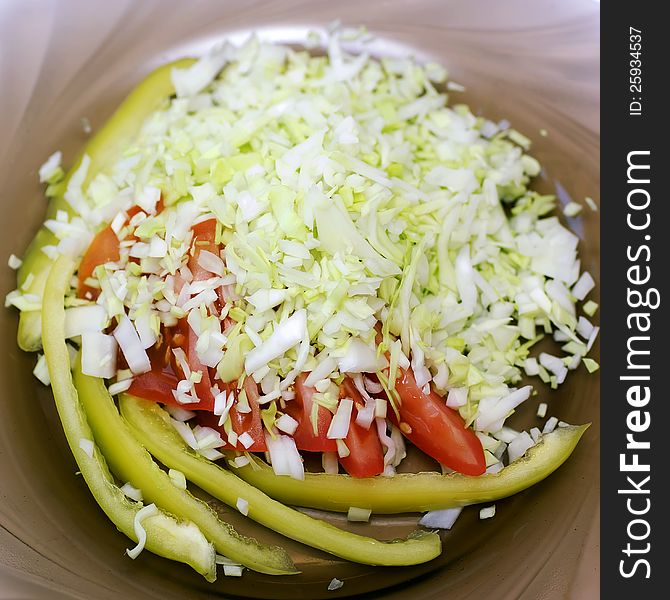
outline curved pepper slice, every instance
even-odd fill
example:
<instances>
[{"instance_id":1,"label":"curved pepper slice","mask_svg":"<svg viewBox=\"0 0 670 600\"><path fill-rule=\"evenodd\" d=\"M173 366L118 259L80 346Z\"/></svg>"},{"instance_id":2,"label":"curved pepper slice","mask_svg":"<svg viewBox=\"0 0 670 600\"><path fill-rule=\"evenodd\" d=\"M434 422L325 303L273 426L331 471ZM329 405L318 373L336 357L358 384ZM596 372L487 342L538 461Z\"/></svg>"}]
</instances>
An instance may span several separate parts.
<instances>
[{"instance_id":1,"label":"curved pepper slice","mask_svg":"<svg viewBox=\"0 0 670 600\"><path fill-rule=\"evenodd\" d=\"M190 66L196 59L183 59L162 66L150 73L128 96L100 130L86 145L75 160L65 179L60 183L49 205L46 218L53 218L60 209L72 214L73 210L64 197L68 182L79 166L84 155L89 155L90 162L85 186L100 172L113 165L129 142L137 133L147 116L160 107L175 92L171 79L172 68L184 68ZM44 246L58 243L56 236L43 225L27 249L17 276L18 287L27 293L43 296L47 277L53 261L41 250ZM17 338L18 344L24 351L37 351L42 347L40 311L21 311ZM30 285L22 288L29 274L33 276Z\"/></svg>"},{"instance_id":2,"label":"curved pepper slice","mask_svg":"<svg viewBox=\"0 0 670 600\"><path fill-rule=\"evenodd\" d=\"M472 476L457 474L444 475L434 472L426 472L415 474L400 473L391 478L382 476L360 479L338 474L306 473L303 481L276 476L270 467L257 458L254 466L248 465L235 470L238 476L277 500L293 505L334 511L345 512L352 506L370 509L375 513L389 514L407 512L420 512L494 501L514 494L530 487L548 476L567 460L589 425L561 427L545 435L525 455L495 474Z\"/></svg>"},{"instance_id":3,"label":"curved pepper slice","mask_svg":"<svg viewBox=\"0 0 670 600\"><path fill-rule=\"evenodd\" d=\"M344 531L328 523L315 519L275 501L262 492L238 478L235 474L194 453L182 440L170 423L167 413L155 403L124 394L120 400L121 412L140 442L160 461L167 466L182 471L189 480L227 504L234 507L240 497L248 502L248 517L290 538L354 562L376 565L399 566L423 563L437 557L441 551L440 538L435 534L424 532L416 532L407 539L388 543Z\"/></svg>"},{"instance_id":4,"label":"curved pepper slice","mask_svg":"<svg viewBox=\"0 0 670 600\"><path fill-rule=\"evenodd\" d=\"M219 553L256 571L276 575L297 574L290 556L282 548L263 545L254 539L242 536L230 525L220 520L217 515L209 506L186 491L175 486L167 475L153 460L151 456L137 440L119 413L102 379L82 374L79 360L74 369L74 382L87 415L96 440L115 474L141 490L144 498L180 517L191 521L197 525L207 538L211 540Z\"/></svg>"},{"instance_id":5,"label":"curved pepper slice","mask_svg":"<svg viewBox=\"0 0 670 600\"><path fill-rule=\"evenodd\" d=\"M82 448L82 440L93 440L93 436L72 381L69 357L64 332L64 296L74 269L74 262L64 257L57 260L51 270L45 291L42 312L44 327L43 334L44 348L57 410L69 445L83 477L98 504L120 531L133 540L137 541L134 529L134 519L142 505L127 498L114 482L104 458L95 446L91 455ZM160 510L157 515L146 518L142 523L147 534L146 549L163 557L188 564L209 581L216 580L215 550L192 522L180 522Z\"/></svg>"}]
</instances>

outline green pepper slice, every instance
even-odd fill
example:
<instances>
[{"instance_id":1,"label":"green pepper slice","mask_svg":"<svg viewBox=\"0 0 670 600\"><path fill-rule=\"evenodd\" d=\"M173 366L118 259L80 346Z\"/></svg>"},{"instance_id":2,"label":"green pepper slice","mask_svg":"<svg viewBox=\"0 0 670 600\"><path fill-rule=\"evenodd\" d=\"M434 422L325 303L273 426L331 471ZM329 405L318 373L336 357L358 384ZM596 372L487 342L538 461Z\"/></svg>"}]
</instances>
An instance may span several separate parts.
<instances>
[{"instance_id":1,"label":"green pepper slice","mask_svg":"<svg viewBox=\"0 0 670 600\"><path fill-rule=\"evenodd\" d=\"M333 511L345 512L352 506L371 509L373 513L388 514L407 512L421 512L495 501L514 494L530 487L548 476L567 460L589 425L560 427L545 436L523 456L497 473L478 476L469 476L458 474L442 475L435 472L426 472L414 474L397 474L391 478L382 476L360 479L338 474L306 473L303 481L275 475L271 468L259 459L255 459L256 465L243 466L235 471L238 476L275 499L287 504Z\"/></svg>"},{"instance_id":2,"label":"green pepper slice","mask_svg":"<svg viewBox=\"0 0 670 600\"><path fill-rule=\"evenodd\" d=\"M72 214L74 212L64 197L69 180L79 167L84 154L90 157L88 173L83 185L86 186L99 173L112 166L123 150L138 132L145 119L167 101L175 93L171 78L172 68L185 68L191 65L195 59L181 59L158 68L149 74L128 96L100 130L86 145L75 160L65 179L57 185L47 211L46 219L53 218L60 209ZM53 262L42 250L44 246L57 243L55 235L42 225L26 251L22 264L17 274L18 287L21 288L30 273L33 277L28 287L22 289L25 293L34 294L42 299L49 270ZM38 351L42 346L40 310L21 312L17 337L18 344L24 351Z\"/></svg>"},{"instance_id":3,"label":"green pepper slice","mask_svg":"<svg viewBox=\"0 0 670 600\"><path fill-rule=\"evenodd\" d=\"M308 516L274 500L262 492L238 478L235 474L196 454L182 439L171 424L168 414L155 403L128 395L122 395L119 402L121 412L136 437L157 459L168 467L182 471L186 478L230 506L235 507L239 498L248 502L248 517L290 538L351 561L370 565L402 566L422 563L439 556L441 549L440 538L436 534L422 531L415 532L406 540L384 542L344 531L330 524Z\"/></svg>"},{"instance_id":4,"label":"green pepper slice","mask_svg":"<svg viewBox=\"0 0 670 600\"><path fill-rule=\"evenodd\" d=\"M97 442L115 474L140 489L145 498L172 513L195 523L212 542L219 553L255 571L276 575L297 574L296 569L290 557L284 549L261 544L255 539L242 536L230 525L220 520L214 511L205 503L191 495L188 491L176 487L165 471L160 468L137 440L118 411L106 387L103 379L86 375L81 372L80 360L74 368L74 382Z\"/></svg>"},{"instance_id":5,"label":"green pepper slice","mask_svg":"<svg viewBox=\"0 0 670 600\"><path fill-rule=\"evenodd\" d=\"M127 498L113 480L104 457L95 446L87 451L83 440L93 441L93 435L72 380L69 356L64 334L64 297L75 267L74 262L62 256L54 263L47 281L42 309L44 349L57 410L69 445L83 477L98 504L120 531L137 543L137 537L134 530L135 516L143 505ZM179 521L159 510L158 514L144 519L142 523L147 535L145 549L164 557L188 564L210 582L216 580L215 550L195 524L187 521Z\"/></svg>"}]
</instances>

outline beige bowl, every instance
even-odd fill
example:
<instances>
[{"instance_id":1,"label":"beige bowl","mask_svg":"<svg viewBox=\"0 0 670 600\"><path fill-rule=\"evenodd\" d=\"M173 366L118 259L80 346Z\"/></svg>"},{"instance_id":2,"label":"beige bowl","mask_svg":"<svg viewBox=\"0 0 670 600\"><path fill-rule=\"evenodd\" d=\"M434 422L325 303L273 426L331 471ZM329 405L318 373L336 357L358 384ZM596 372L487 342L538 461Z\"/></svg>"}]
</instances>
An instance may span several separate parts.
<instances>
[{"instance_id":1,"label":"beige bowl","mask_svg":"<svg viewBox=\"0 0 670 600\"><path fill-rule=\"evenodd\" d=\"M422 59L437 59L448 67L453 79L467 86L467 93L453 94L452 102L464 101L491 119L505 118L534 141L533 152L545 168L538 187L580 201L587 195L598 199L599 163L598 5L590 0L443 1L439 0L237 1L120 0L113 2L73 0L3 1L0 13L0 200L3 212L0 259L22 253L43 218L45 204L36 174L41 163L58 148L68 162L86 139L82 117L96 130L144 73L168 59L200 51L217 39L241 39L253 29L275 40L299 44L310 27L322 27L337 18L350 25L365 24L380 37L374 48L380 54L414 54ZM144 552L135 563L123 555L128 542L107 520L90 495L66 446L49 392L30 375L35 359L15 347L17 314L1 311L0 329L7 351L1 367L0 444L0 597L146 599L233 597L270 598L335 598L368 592L367 598L538 599L598 597L599 399L598 378L579 370L556 393L539 386L540 396L515 417L519 425L539 424L534 414L538 401L548 401L551 413L571 423L594 422L570 460L551 478L518 496L498 503L496 518L479 523L477 508L466 509L453 531L444 534L444 555L427 565L401 569L383 569L354 565L281 539L273 533L234 514L223 511L243 531L288 547L303 574L279 579L247 572L242 579L221 577L211 586L187 569ZM570 224L581 239L583 265L597 276L599 257L599 214L588 209ZM387 539L414 529L417 515L403 515L349 528ZM5 294L14 287L14 274L7 268L1 277ZM325 590L332 576L346 581L337 593ZM324 515L340 524L343 518Z\"/></svg>"}]
</instances>

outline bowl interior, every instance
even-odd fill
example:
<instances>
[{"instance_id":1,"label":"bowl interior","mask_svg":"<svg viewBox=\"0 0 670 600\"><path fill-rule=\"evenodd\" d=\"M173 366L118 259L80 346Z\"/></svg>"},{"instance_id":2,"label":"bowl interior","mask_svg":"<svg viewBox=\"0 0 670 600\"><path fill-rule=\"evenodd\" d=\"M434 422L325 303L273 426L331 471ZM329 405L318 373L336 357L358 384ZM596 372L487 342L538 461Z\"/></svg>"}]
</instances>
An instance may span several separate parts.
<instances>
[{"instance_id":1,"label":"bowl interior","mask_svg":"<svg viewBox=\"0 0 670 600\"><path fill-rule=\"evenodd\" d=\"M300 44L311 27L322 27L337 17L351 26L363 23L379 37L371 49L376 55L414 55L423 60L439 60L468 91L450 94L450 103L466 102L477 113L494 120L505 119L534 141L532 152L545 168L535 184L539 190L558 194L561 202L598 196L598 8L590 2L551 3L516 0L505 3L426 0L417 2L223 2L186 3L174 1L91 3L55 1L43 3L49 10L33 11L20 2L9 2L0 19L0 44L22 49L0 65L0 86L7 96L0 119L0 202L4 213L1 257L20 255L43 218L45 204L36 174L44 159L57 149L63 150L66 165L86 138L81 122L83 116L97 129L143 74L164 60L203 50L214 41L227 38L237 42L256 29L265 38ZM7 350L0 369L0 474L3 500L0 506L0 571L40 587L35 597L127 598L327 598L357 595L399 597L522 598L592 597L598 570L596 546L599 481L599 378L578 369L557 392L537 384L539 395L514 417L513 425L528 427L541 423L534 415L538 402L548 402L550 414L572 423L594 422L571 459L552 477L522 494L497 503L497 518L479 523L477 506L466 509L454 528L443 535L444 555L425 565L401 569L373 568L352 564L291 542L221 506L221 512L243 532L288 547L303 574L279 579L247 572L241 579L222 577L212 586L187 569L145 553L133 562L123 555L129 541L115 531L90 496L67 447L49 391L31 377L35 359L15 347L17 314L2 310L0 328ZM350 530L386 539L404 536L415 528L418 516L374 517L370 525L350 524L342 516L310 511ZM587 208L568 224L579 237L582 263L597 279L599 259L599 214ZM5 293L14 288L14 273L7 269L1 274ZM329 593L326 586L334 576L346 582L342 589Z\"/></svg>"}]
</instances>

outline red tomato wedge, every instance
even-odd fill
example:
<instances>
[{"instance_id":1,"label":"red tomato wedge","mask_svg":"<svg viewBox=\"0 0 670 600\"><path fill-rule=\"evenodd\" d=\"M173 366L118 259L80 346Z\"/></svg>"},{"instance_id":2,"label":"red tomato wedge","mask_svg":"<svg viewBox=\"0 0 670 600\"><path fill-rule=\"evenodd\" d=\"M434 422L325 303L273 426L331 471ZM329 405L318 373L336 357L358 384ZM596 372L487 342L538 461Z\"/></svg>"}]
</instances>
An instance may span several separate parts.
<instances>
[{"instance_id":1,"label":"red tomato wedge","mask_svg":"<svg viewBox=\"0 0 670 600\"><path fill-rule=\"evenodd\" d=\"M176 367L172 348L183 344L183 336L179 333L175 334L175 329L163 327L161 331L162 336L159 342L147 350L148 355L152 366L152 370L134 377L130 387L128 393L142 398L173 406L191 408L178 402L173 393L180 378L175 374L180 372ZM124 358L120 355L120 359Z\"/></svg>"},{"instance_id":2,"label":"red tomato wedge","mask_svg":"<svg viewBox=\"0 0 670 600\"><path fill-rule=\"evenodd\" d=\"M267 450L258 400L260 396L256 382L250 377L246 377L244 384L244 388L251 411L248 413L242 413L235 411L231 417L234 431L240 435L245 432L251 436L254 442L247 450L256 452ZM241 446L238 442L238 450Z\"/></svg>"},{"instance_id":3,"label":"red tomato wedge","mask_svg":"<svg viewBox=\"0 0 670 600\"><path fill-rule=\"evenodd\" d=\"M247 448L238 441L235 447L231 446L227 441L227 437L223 426L218 425L219 417L211 413L205 412L199 413L196 419L200 425L210 427L220 432L221 436L226 443L224 448L242 451L263 452L267 449L258 401L259 395L257 385L252 378L246 377L244 387L251 412L244 413L237 411L237 398L238 394L235 383L225 387L235 394L236 399L229 413L233 430L239 436L246 432L250 435L253 441L252 445Z\"/></svg>"},{"instance_id":4,"label":"red tomato wedge","mask_svg":"<svg viewBox=\"0 0 670 600\"><path fill-rule=\"evenodd\" d=\"M116 234L109 225L97 233L87 250L80 264L78 272L78 277L79 281L77 291L77 297L96 300L100 293L100 289L89 286L85 283L87 279L91 277L96 267L103 264L110 262L118 261L120 257L119 252L119 240Z\"/></svg>"},{"instance_id":5,"label":"red tomato wedge","mask_svg":"<svg viewBox=\"0 0 670 600\"><path fill-rule=\"evenodd\" d=\"M288 414L298 422L298 427L292 436L299 450L314 452L332 452L337 451L337 445L335 441L327 438L327 434L332 418L332 414L326 408L319 406L317 414L317 431L315 435L311 417L314 403L312 397L316 390L304 383L309 373L304 373L297 378L294 387L296 395L294 399L287 402L284 412Z\"/></svg>"},{"instance_id":6,"label":"red tomato wedge","mask_svg":"<svg viewBox=\"0 0 670 600\"><path fill-rule=\"evenodd\" d=\"M200 395L197 384L196 389L200 402L184 404L177 401L172 392L176 390L179 380L183 378L183 374L177 364L172 349L182 346L187 356L191 370L202 370L203 376L200 383L204 381L209 381L209 371L198 361L199 368L194 369L188 351L191 343L195 354L194 336L189 336L190 327L184 318L176 328L162 328L162 341L147 350L152 367L151 371L135 377L127 393L146 399L190 410L203 411L213 411L214 401L210 386L206 387L207 394Z\"/></svg>"},{"instance_id":7,"label":"red tomato wedge","mask_svg":"<svg viewBox=\"0 0 670 600\"><path fill-rule=\"evenodd\" d=\"M409 370L402 372L395 384L401 400L399 410L402 433L418 448L442 464L453 470L466 475L480 475L485 472L486 466L484 451L480 441L472 430L467 427L458 412L446 406L445 400L432 390L427 395L417 385L412 372ZM398 425L394 411L389 409L390 418Z\"/></svg>"},{"instance_id":8,"label":"red tomato wedge","mask_svg":"<svg viewBox=\"0 0 670 600\"><path fill-rule=\"evenodd\" d=\"M96 267L105 263L118 261L120 257L119 250L119 243L120 241L110 225L109 225L96 234L96 235L88 248L79 266L78 275L79 282L77 292L78 297L92 300L96 300L100 293L100 289L88 286L85 281L92 276ZM127 217L127 221L142 210L139 206L135 205L126 211ZM157 213L160 213L164 207L162 195L156 207Z\"/></svg>"},{"instance_id":9,"label":"red tomato wedge","mask_svg":"<svg viewBox=\"0 0 670 600\"><path fill-rule=\"evenodd\" d=\"M215 276L198 264L199 253L203 250L208 251L218 256L221 248L215 243L216 233L216 219L213 218L196 224L192 227L193 235L193 239L191 245L192 253L188 261L188 267L193 275L194 281L201 281Z\"/></svg>"},{"instance_id":10,"label":"red tomato wedge","mask_svg":"<svg viewBox=\"0 0 670 600\"><path fill-rule=\"evenodd\" d=\"M215 274L205 269L200 265L198 260L201 251L205 250L219 256L222 249L222 244L216 244L216 226L217 222L214 218L198 223L192 227L193 234L193 238L191 247L192 251L187 265L193 276L193 281L202 281L216 276ZM219 309L227 302L220 286L217 290L219 301ZM224 330L233 324L231 320L227 318L224 323Z\"/></svg>"},{"instance_id":11,"label":"red tomato wedge","mask_svg":"<svg viewBox=\"0 0 670 600\"><path fill-rule=\"evenodd\" d=\"M172 392L176 389L179 380L174 374L164 370L158 369L153 370L135 377L127 393L137 397L173 406L184 408L190 410L195 405L187 405L178 403Z\"/></svg>"},{"instance_id":12,"label":"red tomato wedge","mask_svg":"<svg viewBox=\"0 0 670 600\"><path fill-rule=\"evenodd\" d=\"M357 478L370 477L381 474L384 470L383 450L375 426L366 429L355 422L357 411L357 406L362 406L364 402L353 381L346 377L340 387L340 398L351 398L354 402L349 429L345 442L350 452L349 456L339 459L340 463L349 475Z\"/></svg>"},{"instance_id":13,"label":"red tomato wedge","mask_svg":"<svg viewBox=\"0 0 670 600\"><path fill-rule=\"evenodd\" d=\"M212 391L213 374L208 367L202 364L196 352L197 336L184 317L175 328L163 330L164 345L151 347L148 352L152 366L152 371L135 378L129 392L144 398L196 411L214 411L214 395ZM196 224L193 228L192 254L189 258L188 265L194 277L194 282L210 278L212 274L198 265L198 257L201 250L205 249L218 255L220 247L215 244L216 219L209 220ZM190 370L201 374L200 381L194 384L195 391L200 401L196 403L182 404L176 401L172 392L176 387L179 380L183 378L183 374L177 365L172 352L172 347L183 347ZM129 219L140 210L137 206L128 211ZM159 212L162 208L162 198L157 208Z\"/></svg>"},{"instance_id":14,"label":"red tomato wedge","mask_svg":"<svg viewBox=\"0 0 670 600\"><path fill-rule=\"evenodd\" d=\"M189 367L192 372L201 372L201 380L193 385L198 397L201 401L202 409L212 411L214 408L214 396L212 392L212 381L210 375L209 368L202 363L199 358L196 351L196 346L198 339L196 334L185 319L180 320L179 327L182 334L184 334L186 339L185 350Z\"/></svg>"}]
</instances>

